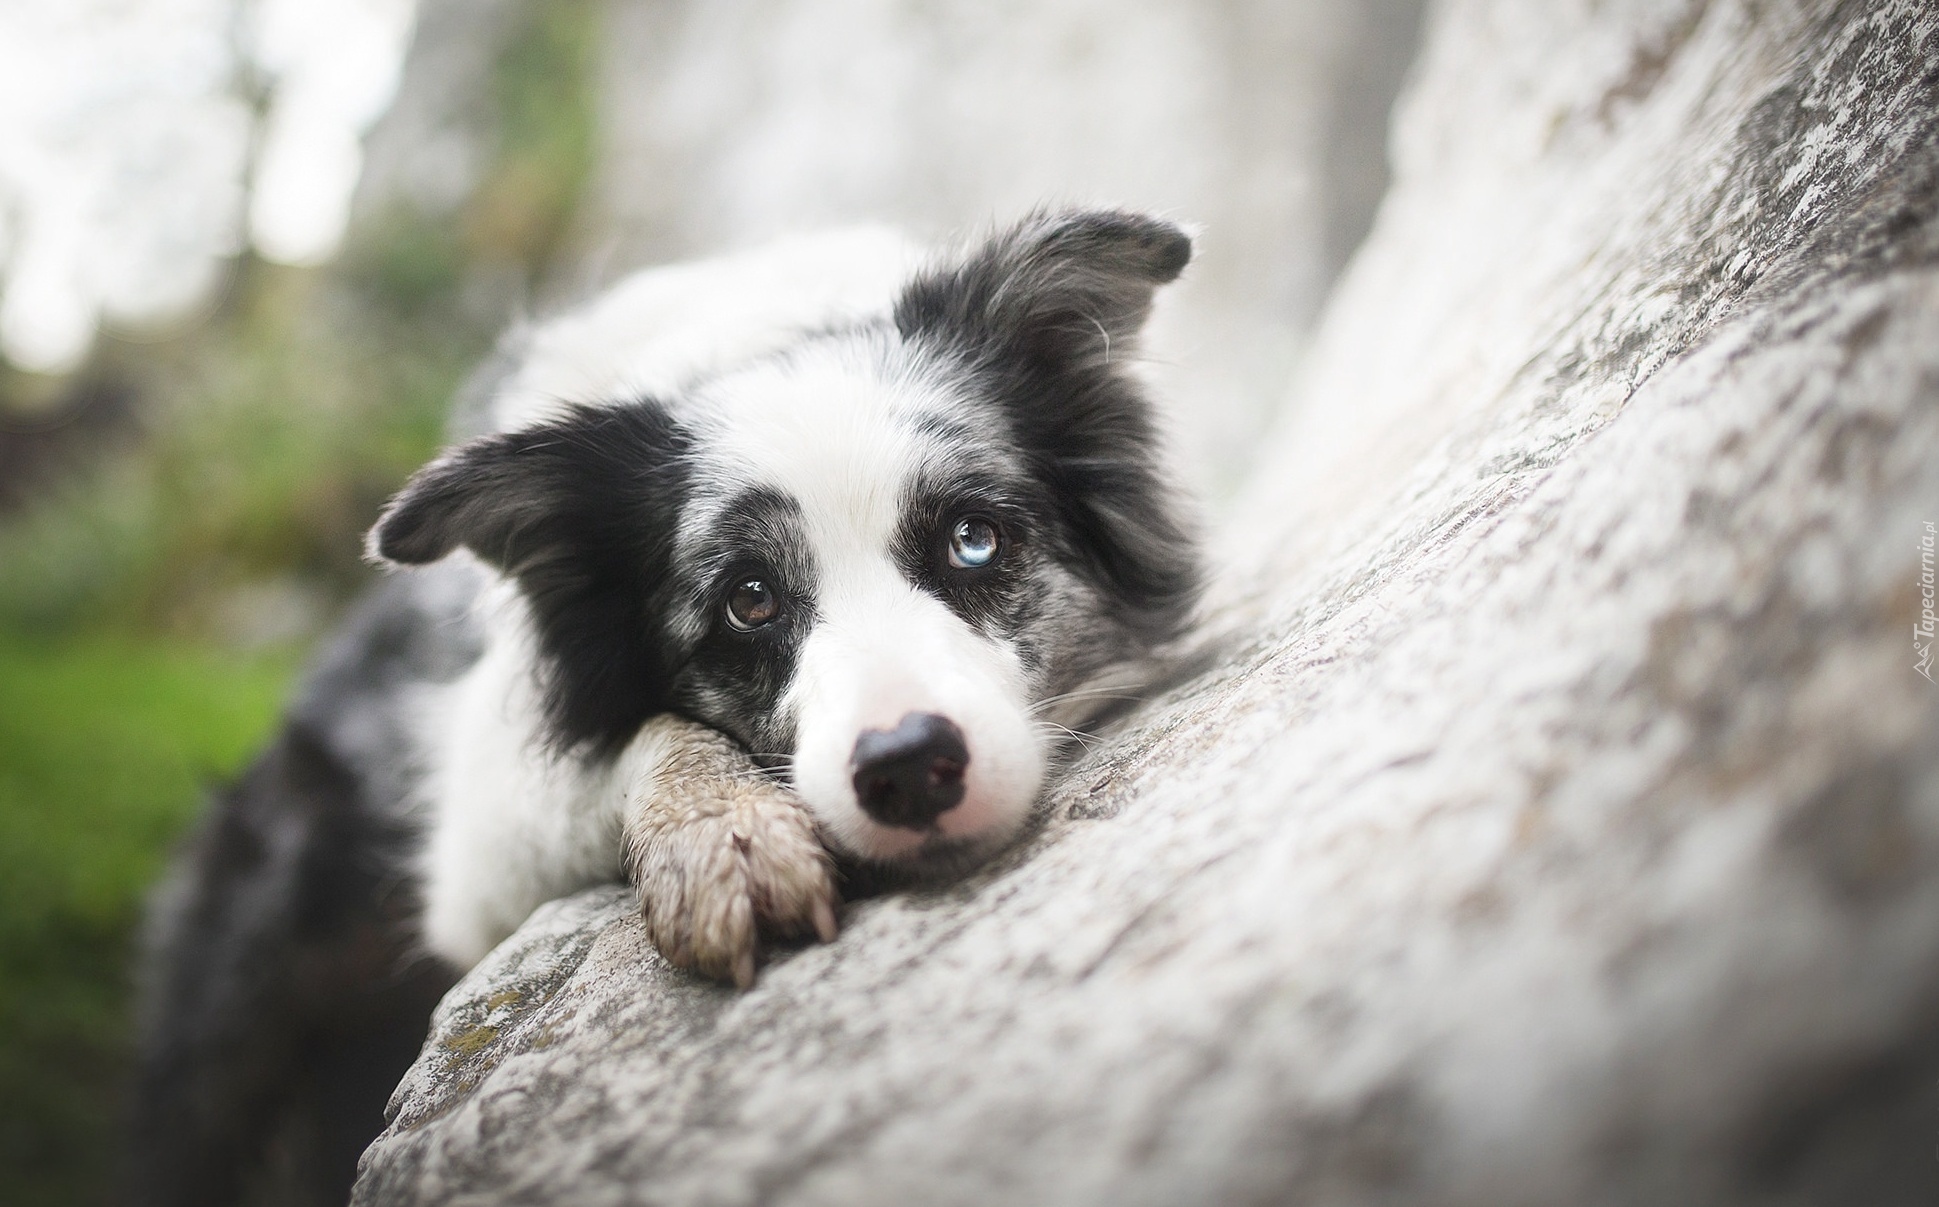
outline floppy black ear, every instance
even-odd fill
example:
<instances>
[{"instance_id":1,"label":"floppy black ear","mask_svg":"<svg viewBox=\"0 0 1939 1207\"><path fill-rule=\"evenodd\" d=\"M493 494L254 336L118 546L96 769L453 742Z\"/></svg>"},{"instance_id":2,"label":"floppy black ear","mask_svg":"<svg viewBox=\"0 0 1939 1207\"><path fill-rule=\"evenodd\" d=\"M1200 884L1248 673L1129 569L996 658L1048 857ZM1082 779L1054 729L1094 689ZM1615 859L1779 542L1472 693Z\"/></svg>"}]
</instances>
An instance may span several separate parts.
<instances>
[{"instance_id":1,"label":"floppy black ear","mask_svg":"<svg viewBox=\"0 0 1939 1207\"><path fill-rule=\"evenodd\" d=\"M532 428L475 439L422 469L389 504L368 537L372 558L397 564L428 564L463 546L514 579L528 602L537 632L547 713L555 746L610 752L623 745L646 719L663 709L670 672L661 630L670 578L672 537L684 488L685 435L656 404L637 403L620 406L575 408L559 419Z\"/></svg>"},{"instance_id":2,"label":"floppy black ear","mask_svg":"<svg viewBox=\"0 0 1939 1207\"><path fill-rule=\"evenodd\" d=\"M1115 210L1080 210L1036 214L994 237L955 266L918 276L900 298L894 316L904 338L941 338L968 350L1043 357L1110 357L1115 348L1129 344L1147 319L1156 287L1176 279L1192 257L1191 238L1176 225L1151 216Z\"/></svg>"}]
</instances>

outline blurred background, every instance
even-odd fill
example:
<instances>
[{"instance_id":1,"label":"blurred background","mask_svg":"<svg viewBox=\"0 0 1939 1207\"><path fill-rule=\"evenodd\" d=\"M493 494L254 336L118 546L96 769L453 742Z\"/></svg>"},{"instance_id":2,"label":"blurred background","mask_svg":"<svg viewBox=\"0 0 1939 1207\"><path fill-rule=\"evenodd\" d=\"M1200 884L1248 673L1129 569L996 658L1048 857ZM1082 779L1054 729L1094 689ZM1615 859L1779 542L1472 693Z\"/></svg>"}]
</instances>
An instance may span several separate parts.
<instances>
[{"instance_id":1,"label":"blurred background","mask_svg":"<svg viewBox=\"0 0 1939 1207\"><path fill-rule=\"evenodd\" d=\"M308 646L372 573L359 562L360 536L386 495L438 447L447 402L506 325L552 312L632 269L831 223L890 220L930 239L970 232L1044 202L1105 202L1155 209L1200 229L1198 261L1162 303L1150 338L1183 468L1216 512L1280 395L1326 293L1375 219L1386 180L1385 125L1421 31L1414 0L0 0L0 1199L26 1204L107 1202L131 1031L129 984L142 898L210 787L236 771L268 729Z\"/></svg>"}]
</instances>

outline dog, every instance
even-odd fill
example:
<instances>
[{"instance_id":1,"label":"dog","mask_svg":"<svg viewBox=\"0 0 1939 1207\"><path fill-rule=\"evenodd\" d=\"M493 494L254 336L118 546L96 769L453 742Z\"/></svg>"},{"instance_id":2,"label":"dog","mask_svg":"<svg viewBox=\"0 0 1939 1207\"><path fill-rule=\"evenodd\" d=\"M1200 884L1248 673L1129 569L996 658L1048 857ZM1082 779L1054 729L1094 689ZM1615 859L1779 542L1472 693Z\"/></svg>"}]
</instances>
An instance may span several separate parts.
<instances>
[{"instance_id":1,"label":"dog","mask_svg":"<svg viewBox=\"0 0 1939 1207\"><path fill-rule=\"evenodd\" d=\"M650 939L671 964L746 987L755 979L763 939L835 938L843 876L929 877L971 866L1016 838L1068 741L1108 702L1138 691L1188 624L1201 582L1194 528L1168 472L1134 351L1157 291L1187 267L1191 238L1171 222L1126 211L1041 212L938 259L881 230L803 238L704 263L651 270L514 341L459 418L471 434L413 477L370 530L369 557L395 572L353 611L310 669L275 742L213 809L151 911L135 1142L137 1188L148 1203L226 1203L264 1176L340 1199L440 993L545 901L622 875L635 887Z\"/></svg>"}]
</instances>

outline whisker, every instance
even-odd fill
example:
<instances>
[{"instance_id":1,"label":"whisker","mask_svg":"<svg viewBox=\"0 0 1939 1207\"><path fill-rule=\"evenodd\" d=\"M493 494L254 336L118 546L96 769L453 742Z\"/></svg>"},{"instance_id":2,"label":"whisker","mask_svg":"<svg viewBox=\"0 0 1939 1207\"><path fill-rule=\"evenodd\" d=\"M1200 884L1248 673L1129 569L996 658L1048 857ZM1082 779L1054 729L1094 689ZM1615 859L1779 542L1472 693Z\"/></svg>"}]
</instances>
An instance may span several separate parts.
<instances>
[{"instance_id":1,"label":"whisker","mask_svg":"<svg viewBox=\"0 0 1939 1207\"><path fill-rule=\"evenodd\" d=\"M1034 714L1062 702L1079 699L1103 698L1125 700L1135 700L1140 698L1137 694L1118 688L1099 688L1095 689L1083 689L1045 698L1032 704L1029 710Z\"/></svg>"},{"instance_id":2,"label":"whisker","mask_svg":"<svg viewBox=\"0 0 1939 1207\"><path fill-rule=\"evenodd\" d=\"M1050 734L1060 739L1074 741L1088 750L1097 744L1098 738L1056 723L1042 720L1035 720L1030 723L1041 732Z\"/></svg>"}]
</instances>

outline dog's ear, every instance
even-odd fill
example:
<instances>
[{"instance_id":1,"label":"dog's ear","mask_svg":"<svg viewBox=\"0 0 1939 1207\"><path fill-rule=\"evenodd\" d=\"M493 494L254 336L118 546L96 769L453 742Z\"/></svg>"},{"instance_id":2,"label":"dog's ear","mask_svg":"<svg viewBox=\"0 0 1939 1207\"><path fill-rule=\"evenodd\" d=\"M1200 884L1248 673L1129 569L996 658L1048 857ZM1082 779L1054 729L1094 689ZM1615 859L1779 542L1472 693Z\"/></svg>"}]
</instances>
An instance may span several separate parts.
<instances>
[{"instance_id":1,"label":"dog's ear","mask_svg":"<svg viewBox=\"0 0 1939 1207\"><path fill-rule=\"evenodd\" d=\"M585 542L586 531L631 522L672 498L685 435L658 405L644 402L623 405L572 408L561 418L529 428L475 439L423 467L391 501L369 534L366 546L373 560L406 566L438 561L460 546L515 577Z\"/></svg>"},{"instance_id":2,"label":"dog's ear","mask_svg":"<svg viewBox=\"0 0 1939 1207\"><path fill-rule=\"evenodd\" d=\"M1151 216L1109 209L1038 214L995 236L955 265L922 274L907 287L895 308L895 320L904 339L939 339L973 355L1109 361L1114 351L1124 351L1148 318L1155 289L1176 279L1191 259L1192 240L1179 226Z\"/></svg>"},{"instance_id":3,"label":"dog's ear","mask_svg":"<svg viewBox=\"0 0 1939 1207\"><path fill-rule=\"evenodd\" d=\"M436 562L462 546L502 570L512 570L523 561L533 533L529 525L553 512L564 487L561 459L550 452L554 436L548 428L483 437L452 450L420 469L388 503L366 538L366 554L372 562L394 565L421 565Z\"/></svg>"},{"instance_id":4,"label":"dog's ear","mask_svg":"<svg viewBox=\"0 0 1939 1207\"><path fill-rule=\"evenodd\" d=\"M473 440L423 468L389 504L367 538L372 559L393 564L428 564L462 547L515 580L527 600L537 633L548 716L556 746L611 751L624 743L648 717L663 709L669 671L660 634L670 576L673 531L683 493L685 434L658 405L644 402L618 406L577 408L551 423Z\"/></svg>"}]
</instances>

